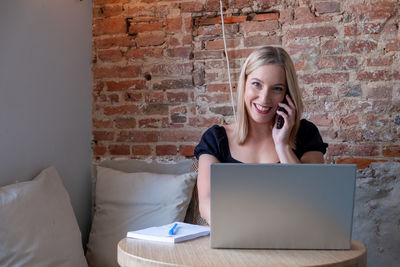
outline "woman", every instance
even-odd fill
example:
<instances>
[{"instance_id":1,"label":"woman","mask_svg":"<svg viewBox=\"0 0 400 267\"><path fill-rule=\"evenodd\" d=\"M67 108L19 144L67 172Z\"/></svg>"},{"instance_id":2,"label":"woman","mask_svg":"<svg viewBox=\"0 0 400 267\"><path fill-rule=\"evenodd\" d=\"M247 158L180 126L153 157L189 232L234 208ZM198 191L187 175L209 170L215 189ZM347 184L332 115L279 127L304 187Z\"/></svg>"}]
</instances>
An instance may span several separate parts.
<instances>
[{"instance_id":1,"label":"woman","mask_svg":"<svg viewBox=\"0 0 400 267\"><path fill-rule=\"evenodd\" d=\"M290 57L284 49L277 47L263 47L252 52L246 60L242 68L238 82L237 121L233 124L222 126L215 125L204 133L200 142L195 149L195 155L199 162L197 186L198 186L199 208L201 216L210 224L210 164L219 162L230 163L324 163L323 155L326 151L327 144L323 142L316 126L307 120L301 120L302 102L294 66ZM278 127L278 116L282 116L284 122L282 128Z\"/></svg>"}]
</instances>

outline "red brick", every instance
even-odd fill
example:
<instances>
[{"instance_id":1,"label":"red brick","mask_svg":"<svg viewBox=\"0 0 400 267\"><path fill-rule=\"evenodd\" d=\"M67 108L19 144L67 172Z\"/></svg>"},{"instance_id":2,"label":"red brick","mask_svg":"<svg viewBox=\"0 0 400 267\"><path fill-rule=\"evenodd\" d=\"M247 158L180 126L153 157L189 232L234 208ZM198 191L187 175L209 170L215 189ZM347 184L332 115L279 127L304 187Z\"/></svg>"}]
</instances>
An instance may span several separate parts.
<instances>
[{"instance_id":1,"label":"red brick","mask_svg":"<svg viewBox=\"0 0 400 267\"><path fill-rule=\"evenodd\" d=\"M361 34L361 30L356 26L358 25L347 25L349 26L344 26L344 36L352 36L359 35Z\"/></svg>"},{"instance_id":2,"label":"red brick","mask_svg":"<svg viewBox=\"0 0 400 267\"><path fill-rule=\"evenodd\" d=\"M97 146L97 145L93 147L93 154L96 156L102 156L106 154L107 150L107 148L103 146Z\"/></svg>"},{"instance_id":3,"label":"red brick","mask_svg":"<svg viewBox=\"0 0 400 267\"><path fill-rule=\"evenodd\" d=\"M241 24L241 32L247 33L254 32L264 32L262 33L269 32L275 30L276 30L279 28L278 21L276 20L269 20L265 21L247 21Z\"/></svg>"},{"instance_id":4,"label":"red brick","mask_svg":"<svg viewBox=\"0 0 400 267\"><path fill-rule=\"evenodd\" d=\"M145 94L145 102L148 103L160 103L164 102L164 92L150 92Z\"/></svg>"},{"instance_id":5,"label":"red brick","mask_svg":"<svg viewBox=\"0 0 400 267\"><path fill-rule=\"evenodd\" d=\"M152 23L146 22L148 23L133 23L129 25L128 33L131 34L135 34L145 32L157 31L161 31L163 28L163 23L161 22L150 22Z\"/></svg>"},{"instance_id":6,"label":"red brick","mask_svg":"<svg viewBox=\"0 0 400 267\"><path fill-rule=\"evenodd\" d=\"M128 114L135 114L137 111L137 106L135 105L124 105L120 106L110 106L104 107L104 113L105 115Z\"/></svg>"},{"instance_id":7,"label":"red brick","mask_svg":"<svg viewBox=\"0 0 400 267\"><path fill-rule=\"evenodd\" d=\"M139 128L166 128L168 125L168 118L145 118L147 119L143 119L139 120Z\"/></svg>"},{"instance_id":8,"label":"red brick","mask_svg":"<svg viewBox=\"0 0 400 267\"><path fill-rule=\"evenodd\" d=\"M94 6L98 5L113 4L120 4L127 3L131 0L97 0L93 1L93 3Z\"/></svg>"},{"instance_id":9,"label":"red brick","mask_svg":"<svg viewBox=\"0 0 400 267\"><path fill-rule=\"evenodd\" d=\"M287 47L287 51L290 55L303 54L310 54L315 53L314 51L316 50L315 46L310 44L309 42L304 42L306 43L295 44L293 43L288 45Z\"/></svg>"},{"instance_id":10,"label":"red brick","mask_svg":"<svg viewBox=\"0 0 400 267\"><path fill-rule=\"evenodd\" d=\"M293 21L293 9L285 9L281 11L279 16L279 20L281 24L290 23Z\"/></svg>"},{"instance_id":11,"label":"red brick","mask_svg":"<svg viewBox=\"0 0 400 267\"><path fill-rule=\"evenodd\" d=\"M101 50L99 51L98 52L98 57L101 61L108 62L117 62L122 60L122 54L120 50Z\"/></svg>"},{"instance_id":12,"label":"red brick","mask_svg":"<svg viewBox=\"0 0 400 267\"><path fill-rule=\"evenodd\" d=\"M152 48L132 48L127 51L125 55L126 58L129 59L133 58L134 59L156 58L158 58L162 57L163 49L164 48L159 48L156 47Z\"/></svg>"},{"instance_id":13,"label":"red brick","mask_svg":"<svg viewBox=\"0 0 400 267\"><path fill-rule=\"evenodd\" d=\"M340 10L340 2L316 2L314 5L316 9L317 12L321 14L326 13L330 13L339 12Z\"/></svg>"},{"instance_id":14,"label":"red brick","mask_svg":"<svg viewBox=\"0 0 400 267\"><path fill-rule=\"evenodd\" d=\"M206 0L205 7L205 11L211 12L212 11L219 11L220 9L220 2L217 0ZM223 6L224 9L228 8L228 4L226 0L224 0L223 2L222 0Z\"/></svg>"},{"instance_id":15,"label":"red brick","mask_svg":"<svg viewBox=\"0 0 400 267\"><path fill-rule=\"evenodd\" d=\"M296 24L308 23L317 22L318 20L313 13L312 14L309 7L301 6L303 7L298 7L295 9L295 13L294 15Z\"/></svg>"},{"instance_id":16,"label":"red brick","mask_svg":"<svg viewBox=\"0 0 400 267\"><path fill-rule=\"evenodd\" d=\"M327 151L328 155L334 156L338 156L349 155L351 151L351 148L346 144L329 144L328 149Z\"/></svg>"},{"instance_id":17,"label":"red brick","mask_svg":"<svg viewBox=\"0 0 400 267\"><path fill-rule=\"evenodd\" d=\"M165 130L161 132L160 137L160 141L175 142L198 142L200 139L202 134L201 130L175 130L171 131L169 130Z\"/></svg>"},{"instance_id":18,"label":"red brick","mask_svg":"<svg viewBox=\"0 0 400 267\"><path fill-rule=\"evenodd\" d=\"M367 59L367 65L370 66L379 66L377 67L383 66L381 67L387 66L391 66L393 62L393 56L388 56L388 57L370 58Z\"/></svg>"},{"instance_id":19,"label":"red brick","mask_svg":"<svg viewBox=\"0 0 400 267\"><path fill-rule=\"evenodd\" d=\"M138 102L143 100L143 94L140 92L126 92L124 95L124 100L127 101L134 102Z\"/></svg>"},{"instance_id":20,"label":"red brick","mask_svg":"<svg viewBox=\"0 0 400 267\"><path fill-rule=\"evenodd\" d=\"M192 81L192 79L176 79L172 80L162 80L161 82L153 84L153 89L157 90L174 89L179 89L190 88L193 86Z\"/></svg>"},{"instance_id":21,"label":"red brick","mask_svg":"<svg viewBox=\"0 0 400 267\"><path fill-rule=\"evenodd\" d=\"M160 156L171 155L176 155L177 153L177 147L174 145L157 145L156 148L156 155Z\"/></svg>"},{"instance_id":22,"label":"red brick","mask_svg":"<svg viewBox=\"0 0 400 267\"><path fill-rule=\"evenodd\" d=\"M166 31L169 32L181 32L182 30L182 18L180 17L176 18L167 18L166 21Z\"/></svg>"},{"instance_id":23,"label":"red brick","mask_svg":"<svg viewBox=\"0 0 400 267\"><path fill-rule=\"evenodd\" d=\"M369 53L377 48L377 43L373 41L365 40L361 40L359 41L354 41L349 44L349 48L351 52L356 53Z\"/></svg>"},{"instance_id":24,"label":"red brick","mask_svg":"<svg viewBox=\"0 0 400 267\"><path fill-rule=\"evenodd\" d=\"M332 95L332 87L315 87L313 91L313 95L321 96L325 96Z\"/></svg>"},{"instance_id":25,"label":"red brick","mask_svg":"<svg viewBox=\"0 0 400 267\"><path fill-rule=\"evenodd\" d=\"M165 75L163 76L172 75L178 76L183 75L190 75L192 72L193 68L193 64L192 62L188 63L184 63L171 62L172 64L153 64L150 70L151 74L156 75Z\"/></svg>"},{"instance_id":26,"label":"red brick","mask_svg":"<svg viewBox=\"0 0 400 267\"><path fill-rule=\"evenodd\" d=\"M181 5L181 12L198 12L203 11L203 3L198 1L195 1L191 2L182 2Z\"/></svg>"},{"instance_id":27,"label":"red brick","mask_svg":"<svg viewBox=\"0 0 400 267\"><path fill-rule=\"evenodd\" d=\"M233 50L229 51L228 52L229 59L246 58L247 58L254 49L241 49L237 50Z\"/></svg>"},{"instance_id":28,"label":"red brick","mask_svg":"<svg viewBox=\"0 0 400 267\"><path fill-rule=\"evenodd\" d=\"M159 141L159 135L160 135L158 131L121 131L119 135L117 141L120 142L130 141L133 142L155 142Z\"/></svg>"},{"instance_id":29,"label":"red brick","mask_svg":"<svg viewBox=\"0 0 400 267\"><path fill-rule=\"evenodd\" d=\"M357 80L364 81L376 82L377 81L390 81L392 78L392 73L387 70L379 70L375 71L366 71L358 72L357 75Z\"/></svg>"},{"instance_id":30,"label":"red brick","mask_svg":"<svg viewBox=\"0 0 400 267\"><path fill-rule=\"evenodd\" d=\"M224 56L223 51L195 51L194 54L194 59L197 60L214 59L224 59Z\"/></svg>"},{"instance_id":31,"label":"red brick","mask_svg":"<svg viewBox=\"0 0 400 267\"><path fill-rule=\"evenodd\" d=\"M213 35L221 36L222 34L222 28L221 24L215 24L217 25L201 26L199 27L197 33L199 35ZM226 24L225 27L225 34L234 34L238 32L239 28L240 27L236 24Z\"/></svg>"},{"instance_id":32,"label":"red brick","mask_svg":"<svg viewBox=\"0 0 400 267\"><path fill-rule=\"evenodd\" d=\"M359 120L357 115L355 114L351 114L344 117L341 117L339 120L339 124L342 126L350 126L357 125L359 124Z\"/></svg>"},{"instance_id":33,"label":"red brick","mask_svg":"<svg viewBox=\"0 0 400 267\"><path fill-rule=\"evenodd\" d=\"M95 67L93 70L93 75L95 79L106 78L137 78L141 73L141 67L139 66L128 66L122 67L117 66L109 68L99 67Z\"/></svg>"},{"instance_id":34,"label":"red brick","mask_svg":"<svg viewBox=\"0 0 400 267\"><path fill-rule=\"evenodd\" d=\"M179 148L179 154L186 157L193 157L194 155L194 150L195 146L191 145L180 145Z\"/></svg>"},{"instance_id":35,"label":"red brick","mask_svg":"<svg viewBox=\"0 0 400 267\"><path fill-rule=\"evenodd\" d=\"M388 160L382 160L366 158L338 158L335 163L338 164L356 164L358 169L364 169L369 167L371 163L376 162L385 162Z\"/></svg>"},{"instance_id":36,"label":"red brick","mask_svg":"<svg viewBox=\"0 0 400 267\"><path fill-rule=\"evenodd\" d=\"M260 7L264 9L268 9L276 5L282 4L280 3L283 1L277 0L257 0L253 1L256 2Z\"/></svg>"},{"instance_id":37,"label":"red brick","mask_svg":"<svg viewBox=\"0 0 400 267\"><path fill-rule=\"evenodd\" d=\"M138 90L146 88L145 87L145 81L143 80L129 80L125 81L121 81L117 82L113 81L106 82L107 86L107 91L124 91L130 89Z\"/></svg>"},{"instance_id":38,"label":"red brick","mask_svg":"<svg viewBox=\"0 0 400 267\"><path fill-rule=\"evenodd\" d=\"M117 103L119 103L119 95L115 94L111 94L107 96L108 102L112 104Z\"/></svg>"},{"instance_id":39,"label":"red brick","mask_svg":"<svg viewBox=\"0 0 400 267\"><path fill-rule=\"evenodd\" d=\"M111 34L125 33L127 28L126 22L125 19L121 18L105 18L103 19L98 19L94 20L93 27L93 35L96 36L102 35Z\"/></svg>"},{"instance_id":40,"label":"red brick","mask_svg":"<svg viewBox=\"0 0 400 267\"><path fill-rule=\"evenodd\" d=\"M392 99L393 89L392 87L382 86L378 86L380 87L368 88L367 97L373 99L385 99L390 100Z\"/></svg>"},{"instance_id":41,"label":"red brick","mask_svg":"<svg viewBox=\"0 0 400 267\"><path fill-rule=\"evenodd\" d=\"M123 10L121 5L105 5L103 6L94 8L94 11L93 16L97 18L98 17L108 17L121 15Z\"/></svg>"},{"instance_id":42,"label":"red brick","mask_svg":"<svg viewBox=\"0 0 400 267\"><path fill-rule=\"evenodd\" d=\"M331 117L330 119L327 115L315 114L309 119L318 126L327 127L332 126L333 123Z\"/></svg>"},{"instance_id":43,"label":"red brick","mask_svg":"<svg viewBox=\"0 0 400 267\"><path fill-rule=\"evenodd\" d=\"M136 17L130 18L129 17L128 22L132 24L145 23L152 23L157 22L161 19L160 18L152 16L138 16Z\"/></svg>"},{"instance_id":44,"label":"red brick","mask_svg":"<svg viewBox=\"0 0 400 267\"><path fill-rule=\"evenodd\" d=\"M110 155L129 155L130 153L130 149L129 145L109 145L108 147Z\"/></svg>"},{"instance_id":45,"label":"red brick","mask_svg":"<svg viewBox=\"0 0 400 267\"><path fill-rule=\"evenodd\" d=\"M387 19L394 15L395 14L398 7L398 5L397 1L380 1L374 4L360 4L350 5L350 12L354 14L353 15L354 17L359 18L361 17L364 21L380 19Z\"/></svg>"},{"instance_id":46,"label":"red brick","mask_svg":"<svg viewBox=\"0 0 400 267\"><path fill-rule=\"evenodd\" d=\"M176 48L171 48L166 50L167 55L170 57L178 57L190 59L193 51L193 48L191 47L180 47Z\"/></svg>"},{"instance_id":47,"label":"red brick","mask_svg":"<svg viewBox=\"0 0 400 267\"><path fill-rule=\"evenodd\" d=\"M349 79L349 73L319 73L317 74L308 74L301 76L300 75L300 80L304 82L303 83L307 84L318 83L330 83L347 82Z\"/></svg>"},{"instance_id":48,"label":"red brick","mask_svg":"<svg viewBox=\"0 0 400 267\"><path fill-rule=\"evenodd\" d=\"M378 156L380 151L378 146L374 144L362 144L358 145L355 145L353 149L354 149L353 154L359 156Z\"/></svg>"},{"instance_id":49,"label":"red brick","mask_svg":"<svg viewBox=\"0 0 400 267\"><path fill-rule=\"evenodd\" d=\"M104 131L93 131L93 139L97 141L110 141L114 139L114 132Z\"/></svg>"},{"instance_id":50,"label":"red brick","mask_svg":"<svg viewBox=\"0 0 400 267\"><path fill-rule=\"evenodd\" d=\"M151 32L144 32L138 33L137 38L136 36L136 41L138 45L138 46L142 47L151 46L155 46L163 44L165 41L166 33L163 31L153 31Z\"/></svg>"},{"instance_id":51,"label":"red brick","mask_svg":"<svg viewBox=\"0 0 400 267\"><path fill-rule=\"evenodd\" d=\"M167 92L167 99L169 103L178 103L182 102L186 103L188 100L188 96L187 92Z\"/></svg>"},{"instance_id":52,"label":"red brick","mask_svg":"<svg viewBox=\"0 0 400 267\"><path fill-rule=\"evenodd\" d=\"M386 52L396 51L400 51L400 40L396 40L390 43L386 44L385 49Z\"/></svg>"},{"instance_id":53,"label":"red brick","mask_svg":"<svg viewBox=\"0 0 400 267\"><path fill-rule=\"evenodd\" d=\"M229 6L231 8L243 8L251 6L253 4L253 0L231 0Z\"/></svg>"},{"instance_id":54,"label":"red brick","mask_svg":"<svg viewBox=\"0 0 400 267\"><path fill-rule=\"evenodd\" d=\"M115 127L119 129L126 129L135 128L136 126L136 122L134 118L117 118L113 121L115 122Z\"/></svg>"},{"instance_id":55,"label":"red brick","mask_svg":"<svg viewBox=\"0 0 400 267\"><path fill-rule=\"evenodd\" d=\"M382 151L383 156L388 157L400 157L400 146L398 145L394 145L392 146L385 146L383 150Z\"/></svg>"},{"instance_id":56,"label":"red brick","mask_svg":"<svg viewBox=\"0 0 400 267\"><path fill-rule=\"evenodd\" d=\"M254 21L272 20L278 20L279 18L279 13L265 13L261 14L257 14L251 19Z\"/></svg>"},{"instance_id":57,"label":"red brick","mask_svg":"<svg viewBox=\"0 0 400 267\"><path fill-rule=\"evenodd\" d=\"M113 126L113 122L110 120L101 120L93 119L93 125L92 123L93 128L112 128Z\"/></svg>"},{"instance_id":58,"label":"red brick","mask_svg":"<svg viewBox=\"0 0 400 267\"><path fill-rule=\"evenodd\" d=\"M146 156L151 154L152 151L151 146L147 145L133 145L132 148L132 154L135 155L142 155Z\"/></svg>"},{"instance_id":59,"label":"red brick","mask_svg":"<svg viewBox=\"0 0 400 267\"><path fill-rule=\"evenodd\" d=\"M224 44L223 39L217 39L219 40L214 40L206 41L205 44L205 49L208 50L215 50L224 49ZM228 39L227 38L226 43L227 48L235 48L239 46L240 44L240 40L238 39Z\"/></svg>"},{"instance_id":60,"label":"red brick","mask_svg":"<svg viewBox=\"0 0 400 267\"><path fill-rule=\"evenodd\" d=\"M230 92L230 88L229 84L207 84L207 92ZM236 91L236 87L234 87L232 88L234 92Z\"/></svg>"},{"instance_id":61,"label":"red brick","mask_svg":"<svg viewBox=\"0 0 400 267\"><path fill-rule=\"evenodd\" d=\"M336 27L330 26L314 26L316 27L304 28L296 29L292 29L288 31L288 35L290 38L303 37L318 37L329 36L333 36L338 33Z\"/></svg>"},{"instance_id":62,"label":"red brick","mask_svg":"<svg viewBox=\"0 0 400 267\"><path fill-rule=\"evenodd\" d=\"M281 45L282 43L281 37L279 36L270 36L256 35L258 36L254 36L246 37L244 40L244 46L247 47L263 46L268 45Z\"/></svg>"},{"instance_id":63,"label":"red brick","mask_svg":"<svg viewBox=\"0 0 400 267\"><path fill-rule=\"evenodd\" d=\"M169 104L166 104L157 103L153 104L147 104L140 107L140 111L145 115L164 115L168 114L168 110Z\"/></svg>"},{"instance_id":64,"label":"red brick","mask_svg":"<svg viewBox=\"0 0 400 267\"><path fill-rule=\"evenodd\" d=\"M223 118L220 116L212 116L210 117L195 117L189 118L189 125L195 127L210 127L215 124L219 125L223 123Z\"/></svg>"},{"instance_id":65,"label":"red brick","mask_svg":"<svg viewBox=\"0 0 400 267\"><path fill-rule=\"evenodd\" d=\"M134 40L130 37L120 36L116 36L118 37L110 37L99 39L93 38L94 40L94 47L103 49L107 49L113 47L118 47L116 48L125 47L132 47L134 44Z\"/></svg>"},{"instance_id":66,"label":"red brick","mask_svg":"<svg viewBox=\"0 0 400 267\"><path fill-rule=\"evenodd\" d=\"M335 56L325 56L327 57L322 57L318 60L317 64L320 70L321 69L331 68L334 69L347 70L356 68L358 63L358 61L356 57L352 56L345 56L341 57Z\"/></svg>"}]
</instances>

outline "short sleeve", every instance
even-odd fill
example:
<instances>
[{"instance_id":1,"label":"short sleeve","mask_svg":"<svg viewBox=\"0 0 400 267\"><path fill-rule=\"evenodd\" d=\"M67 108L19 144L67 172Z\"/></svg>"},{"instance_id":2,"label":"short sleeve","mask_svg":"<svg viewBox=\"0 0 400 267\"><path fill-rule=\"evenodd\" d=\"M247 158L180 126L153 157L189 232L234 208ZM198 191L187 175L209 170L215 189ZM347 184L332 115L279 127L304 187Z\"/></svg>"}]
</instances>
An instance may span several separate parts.
<instances>
[{"instance_id":1,"label":"short sleeve","mask_svg":"<svg viewBox=\"0 0 400 267\"><path fill-rule=\"evenodd\" d=\"M302 157L305 152L312 151L320 151L325 155L328 144L323 142L322 138L317 127L311 122L304 119L300 121L300 125L296 139L296 148L294 151L296 155L299 159Z\"/></svg>"},{"instance_id":2,"label":"short sleeve","mask_svg":"<svg viewBox=\"0 0 400 267\"><path fill-rule=\"evenodd\" d=\"M215 156L218 160L222 162L226 162L229 154L229 146L225 130L222 126L215 125L210 128L203 134L199 144L195 147L194 154L197 159L203 154L209 154Z\"/></svg>"}]
</instances>

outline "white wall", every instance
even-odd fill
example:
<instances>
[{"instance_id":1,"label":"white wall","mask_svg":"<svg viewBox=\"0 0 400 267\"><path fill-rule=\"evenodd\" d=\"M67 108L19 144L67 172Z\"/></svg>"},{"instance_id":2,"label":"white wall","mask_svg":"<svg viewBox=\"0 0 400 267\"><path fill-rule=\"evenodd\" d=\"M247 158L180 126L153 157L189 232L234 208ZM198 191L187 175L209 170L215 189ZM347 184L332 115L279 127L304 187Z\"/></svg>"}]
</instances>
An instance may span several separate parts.
<instances>
[{"instance_id":1,"label":"white wall","mask_svg":"<svg viewBox=\"0 0 400 267\"><path fill-rule=\"evenodd\" d=\"M70 195L74 210L85 241L88 233L91 194L90 175L91 153L90 143L91 139L91 71L90 67L91 51L91 1L67 0L37 0L33 1L23 0L1 0L0 6L0 186L16 182L30 179L36 175L44 168L53 165L57 168Z\"/></svg>"}]
</instances>

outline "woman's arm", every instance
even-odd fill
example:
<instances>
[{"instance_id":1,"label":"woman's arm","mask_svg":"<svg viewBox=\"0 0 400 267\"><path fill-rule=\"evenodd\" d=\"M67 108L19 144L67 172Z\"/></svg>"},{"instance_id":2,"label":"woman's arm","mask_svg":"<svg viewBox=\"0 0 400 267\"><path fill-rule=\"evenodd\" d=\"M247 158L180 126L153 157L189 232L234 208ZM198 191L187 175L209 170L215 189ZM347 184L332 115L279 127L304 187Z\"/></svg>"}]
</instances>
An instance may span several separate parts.
<instances>
[{"instance_id":1,"label":"woman's arm","mask_svg":"<svg viewBox=\"0 0 400 267\"><path fill-rule=\"evenodd\" d=\"M199 207L200 214L202 218L206 220L206 221L210 226L210 167L212 163L217 163L219 162L217 158L209 154L202 154L199 158L198 172L197 185L198 189Z\"/></svg>"},{"instance_id":2,"label":"woman's arm","mask_svg":"<svg viewBox=\"0 0 400 267\"><path fill-rule=\"evenodd\" d=\"M301 158L301 163L325 163L323 153L319 151L307 151L309 152L305 152Z\"/></svg>"}]
</instances>

